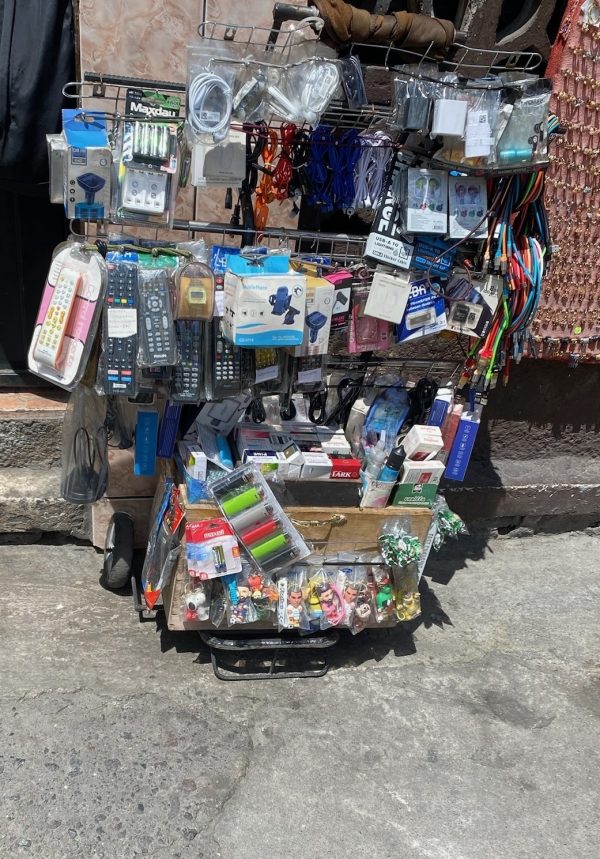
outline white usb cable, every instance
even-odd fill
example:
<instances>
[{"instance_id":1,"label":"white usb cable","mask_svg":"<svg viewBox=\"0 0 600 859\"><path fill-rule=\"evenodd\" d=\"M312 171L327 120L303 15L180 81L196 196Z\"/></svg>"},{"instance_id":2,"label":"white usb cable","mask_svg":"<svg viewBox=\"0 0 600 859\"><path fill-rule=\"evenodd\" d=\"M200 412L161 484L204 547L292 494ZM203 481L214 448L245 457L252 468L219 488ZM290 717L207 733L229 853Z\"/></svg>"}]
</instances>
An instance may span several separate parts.
<instances>
[{"instance_id":1,"label":"white usb cable","mask_svg":"<svg viewBox=\"0 0 600 859\"><path fill-rule=\"evenodd\" d=\"M201 72L192 81L189 87L188 98L188 122L195 133L199 135L212 134L214 142L218 142L226 136L231 116L233 96L232 89L225 79L211 72ZM209 98L213 100L215 107L211 109L206 107Z\"/></svg>"}]
</instances>

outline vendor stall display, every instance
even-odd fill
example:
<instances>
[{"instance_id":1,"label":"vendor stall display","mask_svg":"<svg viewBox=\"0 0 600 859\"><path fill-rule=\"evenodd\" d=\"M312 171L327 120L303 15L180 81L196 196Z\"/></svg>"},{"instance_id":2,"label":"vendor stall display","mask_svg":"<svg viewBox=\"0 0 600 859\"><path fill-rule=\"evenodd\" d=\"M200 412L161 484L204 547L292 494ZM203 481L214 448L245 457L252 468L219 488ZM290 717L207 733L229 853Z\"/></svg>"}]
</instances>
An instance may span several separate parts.
<instances>
[{"instance_id":1,"label":"vendor stall display","mask_svg":"<svg viewBox=\"0 0 600 859\"><path fill-rule=\"evenodd\" d=\"M530 351L530 332L552 251L543 201L544 174L558 121L548 114L550 83L533 74L540 57L471 50L455 43L450 22L399 13L370 30L359 14L347 19L348 4L318 3L315 10L291 30L261 31L203 22L188 50L186 83L172 84L91 74L65 91L79 99L79 106L63 112L63 133L48 138L53 198L72 220L72 237L52 260L30 350L30 370L73 393L72 418L65 436L65 493L93 503L105 489L107 445L134 445L134 472L160 475L140 589L141 610L164 610L170 630L202 629L212 645L238 631L269 631L271 646L324 646L321 636L411 621L420 614L418 583L431 548L463 528L443 502L443 482L464 480L489 391ZM194 219L203 194L221 192L227 213L219 224ZM381 100L373 97L362 57L366 47L388 84ZM276 227L282 208L302 219L303 229ZM320 228L335 214L355 226L340 232ZM114 543L126 524L111 528L109 558L123 560ZM441 342L443 361L428 357ZM104 583L123 582L107 569ZM126 432L132 409L135 429Z\"/></svg>"}]
</instances>

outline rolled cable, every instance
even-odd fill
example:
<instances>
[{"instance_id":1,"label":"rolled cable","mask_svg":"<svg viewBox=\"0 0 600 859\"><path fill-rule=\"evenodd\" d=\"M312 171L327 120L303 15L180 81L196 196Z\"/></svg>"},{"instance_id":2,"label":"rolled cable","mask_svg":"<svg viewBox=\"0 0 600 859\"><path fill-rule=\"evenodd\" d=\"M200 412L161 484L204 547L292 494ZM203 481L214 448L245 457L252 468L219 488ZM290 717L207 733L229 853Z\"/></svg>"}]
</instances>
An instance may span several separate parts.
<instances>
[{"instance_id":1,"label":"rolled cable","mask_svg":"<svg viewBox=\"0 0 600 859\"><path fill-rule=\"evenodd\" d=\"M193 131L198 135L211 134L215 143L225 137L230 122L233 94L230 86L225 79L211 72L206 71L200 73L191 81L188 92L188 112L187 119ZM218 110L219 120L213 119L218 109L208 110L206 106L208 100L214 97L221 104Z\"/></svg>"}]
</instances>

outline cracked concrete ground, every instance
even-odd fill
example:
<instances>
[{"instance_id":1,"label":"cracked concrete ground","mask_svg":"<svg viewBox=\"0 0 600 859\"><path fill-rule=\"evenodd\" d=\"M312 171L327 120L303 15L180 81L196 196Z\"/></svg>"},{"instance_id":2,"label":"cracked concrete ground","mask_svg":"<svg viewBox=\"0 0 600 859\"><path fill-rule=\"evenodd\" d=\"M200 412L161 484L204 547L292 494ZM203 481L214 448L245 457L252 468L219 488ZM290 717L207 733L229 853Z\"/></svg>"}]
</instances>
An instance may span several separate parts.
<instances>
[{"instance_id":1,"label":"cracked concrete ground","mask_svg":"<svg viewBox=\"0 0 600 859\"><path fill-rule=\"evenodd\" d=\"M600 706L598 538L581 534L494 541L486 548L473 537L435 559L424 600L427 620L412 633L371 634L344 641L334 656L334 668L324 680L226 683L217 681L195 635L168 635L153 623L139 624L128 598L102 591L97 584L101 557L87 546L0 546L0 857L60 857L250 859L369 856L439 859L566 859L598 856L597 776L600 760Z\"/></svg>"}]
</instances>

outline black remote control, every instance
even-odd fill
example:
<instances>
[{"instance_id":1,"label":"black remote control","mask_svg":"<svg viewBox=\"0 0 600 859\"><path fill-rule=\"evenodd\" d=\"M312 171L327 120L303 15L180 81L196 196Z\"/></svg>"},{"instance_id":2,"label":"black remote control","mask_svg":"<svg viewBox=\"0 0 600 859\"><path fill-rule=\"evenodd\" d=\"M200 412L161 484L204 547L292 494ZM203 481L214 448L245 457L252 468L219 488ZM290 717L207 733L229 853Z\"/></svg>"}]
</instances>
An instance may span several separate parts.
<instances>
[{"instance_id":1,"label":"black remote control","mask_svg":"<svg viewBox=\"0 0 600 859\"><path fill-rule=\"evenodd\" d=\"M106 340L104 355L105 372L103 382L104 392L108 395L121 395L132 396L135 391L135 367L137 348L138 266L131 262L108 262L108 285L104 308L104 329ZM113 336L114 331L121 332L132 331L126 336Z\"/></svg>"},{"instance_id":2,"label":"black remote control","mask_svg":"<svg viewBox=\"0 0 600 859\"><path fill-rule=\"evenodd\" d=\"M179 320L175 323L179 357L171 384L170 399L176 402L198 402L201 398L200 392L201 344L201 332L202 328L200 320Z\"/></svg>"},{"instance_id":3,"label":"black remote control","mask_svg":"<svg viewBox=\"0 0 600 859\"><path fill-rule=\"evenodd\" d=\"M239 394L242 389L242 380L241 349L235 346L224 337L222 329L222 319L214 319L212 325L212 335L213 339L212 358L213 363L211 392L213 400L218 400Z\"/></svg>"},{"instance_id":4,"label":"black remote control","mask_svg":"<svg viewBox=\"0 0 600 859\"><path fill-rule=\"evenodd\" d=\"M140 291L140 334L142 341L141 362L145 366L173 366L177 360L176 343L167 273L160 270L151 270L143 273Z\"/></svg>"}]
</instances>

